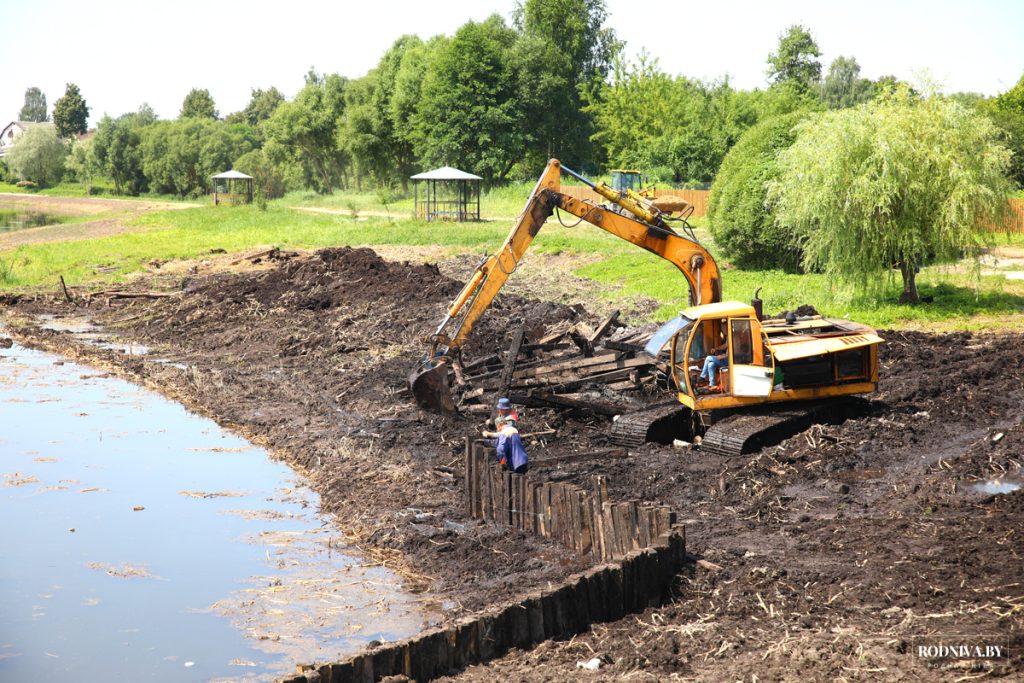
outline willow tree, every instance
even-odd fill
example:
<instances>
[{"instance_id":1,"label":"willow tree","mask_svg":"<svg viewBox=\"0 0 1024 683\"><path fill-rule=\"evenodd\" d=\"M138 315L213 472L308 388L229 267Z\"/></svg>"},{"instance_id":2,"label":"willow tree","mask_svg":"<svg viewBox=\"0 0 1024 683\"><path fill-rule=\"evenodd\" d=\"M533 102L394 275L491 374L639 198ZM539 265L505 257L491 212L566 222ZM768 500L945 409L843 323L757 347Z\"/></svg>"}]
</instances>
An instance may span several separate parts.
<instances>
[{"instance_id":1,"label":"willow tree","mask_svg":"<svg viewBox=\"0 0 1024 683\"><path fill-rule=\"evenodd\" d=\"M779 224L796 227L804 241L804 265L864 289L879 289L886 272L898 267L904 281L900 303L919 301L915 273L931 259L950 260L976 252L983 242L979 228L998 219L1010 187L1006 177L1010 157L995 126L986 118L938 95L920 99L903 88L855 108L824 113L798 125L795 143L779 155L779 178L771 184L770 194Z\"/></svg>"}]
</instances>

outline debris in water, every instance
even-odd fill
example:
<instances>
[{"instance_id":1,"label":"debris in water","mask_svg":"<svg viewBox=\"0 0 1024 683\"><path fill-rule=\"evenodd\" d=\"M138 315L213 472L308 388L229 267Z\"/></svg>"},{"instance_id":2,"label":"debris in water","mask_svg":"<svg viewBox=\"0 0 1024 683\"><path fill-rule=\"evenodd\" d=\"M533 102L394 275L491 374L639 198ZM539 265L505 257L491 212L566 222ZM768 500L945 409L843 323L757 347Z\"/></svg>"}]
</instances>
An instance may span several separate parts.
<instances>
[{"instance_id":1,"label":"debris in water","mask_svg":"<svg viewBox=\"0 0 1024 683\"><path fill-rule=\"evenodd\" d=\"M119 567L110 564L99 562L92 562L85 564L88 568L96 570L103 571L109 575L120 578L157 578L147 568L139 566L135 566L125 563Z\"/></svg>"},{"instance_id":2,"label":"debris in water","mask_svg":"<svg viewBox=\"0 0 1024 683\"><path fill-rule=\"evenodd\" d=\"M145 510L145 507L143 506L135 506L131 509L136 512Z\"/></svg>"},{"instance_id":3,"label":"debris in water","mask_svg":"<svg viewBox=\"0 0 1024 683\"><path fill-rule=\"evenodd\" d=\"M205 499L223 497L242 497L246 495L244 492L213 492L191 491L180 491L178 494L195 498L201 498Z\"/></svg>"}]
</instances>

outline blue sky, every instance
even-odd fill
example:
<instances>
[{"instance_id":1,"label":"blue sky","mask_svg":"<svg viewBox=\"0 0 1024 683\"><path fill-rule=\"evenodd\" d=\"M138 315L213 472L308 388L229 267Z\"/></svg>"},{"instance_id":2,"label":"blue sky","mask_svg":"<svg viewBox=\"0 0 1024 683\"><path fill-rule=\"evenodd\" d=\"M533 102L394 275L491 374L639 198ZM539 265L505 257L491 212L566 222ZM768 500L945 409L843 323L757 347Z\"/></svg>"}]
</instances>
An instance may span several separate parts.
<instances>
[{"instance_id":1,"label":"blue sky","mask_svg":"<svg viewBox=\"0 0 1024 683\"><path fill-rule=\"evenodd\" d=\"M445 0L401 0L269 3L249 0L205 2L195 0L80 3L51 0L3 3L0 13L0 60L5 66L0 83L0 120L15 118L28 86L42 87L50 106L63 94L66 81L77 83L90 107L93 126L104 112L118 116L148 101L162 118L176 117L185 94L193 87L209 88L222 115L243 108L253 87L276 86L290 98L301 86L308 67L353 77L363 75L398 36L413 32L423 37L452 32L469 19L481 20L495 11L509 19L516 0L477 0L468 3ZM854 56L862 67L862 75L873 78L889 74L912 81L925 72L947 91L974 91L991 95L1007 90L1024 74L1024 0L980 0L969 2L904 0L816 1L725 1L607 0L609 23L625 42L628 56L646 49L668 73L711 79L728 75L736 88L765 87L765 58L777 45L779 33L794 22L808 26L820 46L824 68L837 56Z\"/></svg>"}]
</instances>

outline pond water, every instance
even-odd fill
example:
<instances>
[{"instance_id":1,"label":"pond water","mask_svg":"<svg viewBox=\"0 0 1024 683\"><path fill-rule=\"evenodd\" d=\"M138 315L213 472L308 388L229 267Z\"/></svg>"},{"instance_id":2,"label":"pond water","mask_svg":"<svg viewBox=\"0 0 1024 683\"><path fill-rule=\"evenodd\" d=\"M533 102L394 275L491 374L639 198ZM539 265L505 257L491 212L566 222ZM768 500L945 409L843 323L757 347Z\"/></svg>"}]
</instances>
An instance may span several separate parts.
<instances>
[{"instance_id":1,"label":"pond water","mask_svg":"<svg viewBox=\"0 0 1024 683\"><path fill-rule=\"evenodd\" d=\"M432 621L433 615L415 596L402 591L400 578L348 549L328 519L318 514L318 499L289 468L270 460L264 451L156 394L53 355L14 347L0 352L0 680L267 680L294 670L297 664L336 659L374 640L393 640L413 634Z\"/></svg>"},{"instance_id":2,"label":"pond water","mask_svg":"<svg viewBox=\"0 0 1024 683\"><path fill-rule=\"evenodd\" d=\"M22 229L62 223L67 222L71 217L64 215L49 214L41 212L25 210L20 208L13 209L0 206L0 233Z\"/></svg>"}]
</instances>

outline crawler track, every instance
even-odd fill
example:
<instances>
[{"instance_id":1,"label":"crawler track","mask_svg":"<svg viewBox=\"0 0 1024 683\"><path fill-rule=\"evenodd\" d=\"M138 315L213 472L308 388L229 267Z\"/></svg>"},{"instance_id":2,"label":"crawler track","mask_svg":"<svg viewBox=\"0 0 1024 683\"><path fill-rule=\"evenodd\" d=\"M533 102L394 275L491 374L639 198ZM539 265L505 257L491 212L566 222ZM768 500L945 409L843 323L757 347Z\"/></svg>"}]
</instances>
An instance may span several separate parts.
<instances>
[{"instance_id":1,"label":"crawler track","mask_svg":"<svg viewBox=\"0 0 1024 683\"><path fill-rule=\"evenodd\" d=\"M826 400L760 407L727 413L713 416L713 423L705 432L701 445L702 451L729 456L755 452L767 446L774 445L807 428L814 422L827 422L831 424L839 424L851 416L861 414L867 405L865 400L854 398L839 398Z\"/></svg>"}]
</instances>

